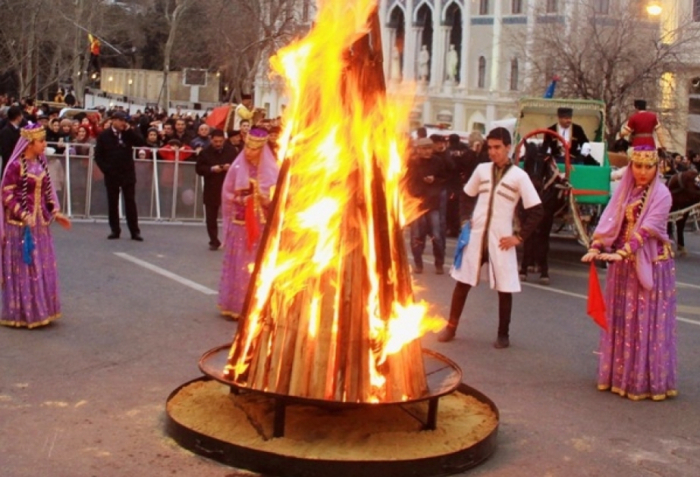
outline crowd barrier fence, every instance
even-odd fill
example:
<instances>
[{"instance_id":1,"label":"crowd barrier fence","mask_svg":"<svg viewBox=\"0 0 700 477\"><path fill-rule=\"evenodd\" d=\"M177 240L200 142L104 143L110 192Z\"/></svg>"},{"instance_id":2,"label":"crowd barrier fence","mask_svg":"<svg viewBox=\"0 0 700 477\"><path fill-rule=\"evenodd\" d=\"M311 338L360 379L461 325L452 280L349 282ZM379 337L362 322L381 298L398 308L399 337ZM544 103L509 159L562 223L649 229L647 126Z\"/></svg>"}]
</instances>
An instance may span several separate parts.
<instances>
[{"instance_id":1,"label":"crowd barrier fence","mask_svg":"<svg viewBox=\"0 0 700 477\"><path fill-rule=\"evenodd\" d=\"M195 173L196 163L192 160L193 156L184 161L180 159L179 151L174 151L175 156L174 160L163 160L158 157L158 149L150 148L134 148L134 159L137 179L135 196L140 220L203 222L205 217L202 199L203 185L203 178ZM98 219L107 218L108 212L106 190L104 186L104 177L95 161L93 144L63 144L49 143L48 146L54 150L47 150L49 172L61 203L61 210L70 218ZM139 151L146 151L146 158L139 157ZM123 210L123 201L120 199L120 217Z\"/></svg>"}]
</instances>

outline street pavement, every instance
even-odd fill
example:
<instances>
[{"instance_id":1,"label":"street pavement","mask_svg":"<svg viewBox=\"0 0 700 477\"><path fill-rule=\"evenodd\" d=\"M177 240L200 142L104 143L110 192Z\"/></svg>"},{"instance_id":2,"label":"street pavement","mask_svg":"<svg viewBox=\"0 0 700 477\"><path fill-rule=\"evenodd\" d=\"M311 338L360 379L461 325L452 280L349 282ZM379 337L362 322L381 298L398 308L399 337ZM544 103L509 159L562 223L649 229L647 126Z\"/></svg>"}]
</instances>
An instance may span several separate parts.
<instances>
[{"instance_id":1,"label":"street pavement","mask_svg":"<svg viewBox=\"0 0 700 477\"><path fill-rule=\"evenodd\" d=\"M164 410L167 397L178 386L201 375L196 365L200 355L211 348L231 341L236 324L217 315L216 300L222 253L208 251L205 228L200 225L143 224L144 243L127 240L107 241L108 227L103 223L76 223L71 231L54 229L64 317L49 327L30 331L0 327L0 477L172 476L227 477L250 475L180 449L164 432ZM596 389L598 328L586 314L587 267L578 261L584 249L572 240L554 240L551 253L551 286L538 286L535 274L515 298L510 349L493 349L497 325L497 295L484 283L471 291L456 339L448 344L437 343L433 334L423 338L424 346L446 355L462 367L465 382L490 397L501 410L497 452L488 461L462 475L498 477L697 476L700 465L700 348L700 235L688 233L688 257L677 258L679 397L663 402L633 402ZM447 316L453 283L449 275L436 276L429 265L415 281L417 297L430 303L432 313ZM455 241L449 240L448 256L452 255Z\"/></svg>"}]
</instances>

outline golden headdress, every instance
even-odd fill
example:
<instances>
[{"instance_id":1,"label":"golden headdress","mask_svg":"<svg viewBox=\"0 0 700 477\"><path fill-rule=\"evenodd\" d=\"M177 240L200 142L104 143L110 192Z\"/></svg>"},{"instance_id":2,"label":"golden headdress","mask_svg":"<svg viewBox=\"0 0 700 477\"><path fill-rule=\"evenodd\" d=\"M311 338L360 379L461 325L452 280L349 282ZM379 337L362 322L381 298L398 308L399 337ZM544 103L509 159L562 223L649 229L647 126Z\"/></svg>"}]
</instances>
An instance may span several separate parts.
<instances>
[{"instance_id":1,"label":"golden headdress","mask_svg":"<svg viewBox=\"0 0 700 477\"><path fill-rule=\"evenodd\" d=\"M45 139L46 135L46 130L42 125L38 124L30 124L20 130L20 135L29 141Z\"/></svg>"},{"instance_id":2,"label":"golden headdress","mask_svg":"<svg viewBox=\"0 0 700 477\"><path fill-rule=\"evenodd\" d=\"M260 149L268 142L269 134L265 129L257 128L252 128L248 133L246 137L245 143L246 147L253 149Z\"/></svg>"},{"instance_id":3,"label":"golden headdress","mask_svg":"<svg viewBox=\"0 0 700 477\"><path fill-rule=\"evenodd\" d=\"M630 161L634 163L646 165L653 166L658 164L659 158L656 149L652 148L649 146L641 146L634 149Z\"/></svg>"}]
</instances>

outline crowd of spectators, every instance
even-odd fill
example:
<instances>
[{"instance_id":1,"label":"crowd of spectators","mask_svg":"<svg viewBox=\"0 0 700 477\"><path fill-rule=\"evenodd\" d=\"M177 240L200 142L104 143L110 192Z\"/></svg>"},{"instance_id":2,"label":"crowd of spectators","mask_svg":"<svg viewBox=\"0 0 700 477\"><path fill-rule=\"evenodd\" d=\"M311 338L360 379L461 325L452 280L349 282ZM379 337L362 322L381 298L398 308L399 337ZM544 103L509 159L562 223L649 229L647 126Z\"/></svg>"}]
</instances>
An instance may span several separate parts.
<instances>
[{"instance_id":1,"label":"crowd of spectators","mask_svg":"<svg viewBox=\"0 0 700 477\"><path fill-rule=\"evenodd\" d=\"M117 112L127 113L128 123L143 137L143 147L136 151L136 158L151 159L155 156L159 160L173 160L196 161L197 155L209 145L212 128L207 123L207 114L201 115L181 112L180 108L170 115L163 110L148 108L131 112L120 106L108 109L100 107L95 110L87 110L66 118L59 118L60 110L45 103L37 105L33 99L27 98L20 101L6 95L0 95L0 133L12 121L8 118L20 111L22 120L16 126L21 127L29 122L40 123L47 129L47 142L56 154L63 154L67 146L71 148L71 154L87 155L97 136L104 130L110 127L112 115ZM279 118L266 119L263 115L255 118L238 120L235 124L240 124L237 129L230 128L225 132L227 139L239 152L251 126L261 127L268 130L274 140L281 130ZM66 99L60 92L62 101Z\"/></svg>"}]
</instances>

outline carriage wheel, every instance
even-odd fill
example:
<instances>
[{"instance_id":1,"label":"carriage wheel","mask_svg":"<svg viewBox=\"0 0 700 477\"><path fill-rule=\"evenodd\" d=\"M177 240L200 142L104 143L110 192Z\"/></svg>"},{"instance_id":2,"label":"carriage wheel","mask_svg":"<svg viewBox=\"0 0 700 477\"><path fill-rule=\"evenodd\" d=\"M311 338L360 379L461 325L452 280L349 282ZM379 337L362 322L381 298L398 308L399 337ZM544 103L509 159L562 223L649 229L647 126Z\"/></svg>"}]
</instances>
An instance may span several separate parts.
<instances>
[{"instance_id":1,"label":"carriage wheel","mask_svg":"<svg viewBox=\"0 0 700 477\"><path fill-rule=\"evenodd\" d=\"M547 129L538 129L530 132L523 137L518 144L515 153L515 165L518 166L520 159L519 152L529 138L541 134L554 136L564 147L565 155L564 154L565 164L565 177L568 181L570 177L571 166L570 157L570 146L562 136L555 131Z\"/></svg>"}]
</instances>

